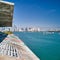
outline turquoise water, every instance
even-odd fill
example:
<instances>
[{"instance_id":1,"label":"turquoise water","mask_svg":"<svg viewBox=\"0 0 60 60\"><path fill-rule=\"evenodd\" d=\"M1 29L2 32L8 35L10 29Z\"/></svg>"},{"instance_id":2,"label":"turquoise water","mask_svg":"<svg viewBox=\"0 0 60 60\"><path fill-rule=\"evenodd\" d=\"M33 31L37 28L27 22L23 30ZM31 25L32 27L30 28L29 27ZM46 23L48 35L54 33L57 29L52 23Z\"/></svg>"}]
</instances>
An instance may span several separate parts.
<instances>
[{"instance_id":1,"label":"turquoise water","mask_svg":"<svg viewBox=\"0 0 60 60\"><path fill-rule=\"evenodd\" d=\"M28 46L38 57L42 60L60 60L60 33L56 32L52 33L40 32L14 32L14 34L15 34Z\"/></svg>"}]
</instances>

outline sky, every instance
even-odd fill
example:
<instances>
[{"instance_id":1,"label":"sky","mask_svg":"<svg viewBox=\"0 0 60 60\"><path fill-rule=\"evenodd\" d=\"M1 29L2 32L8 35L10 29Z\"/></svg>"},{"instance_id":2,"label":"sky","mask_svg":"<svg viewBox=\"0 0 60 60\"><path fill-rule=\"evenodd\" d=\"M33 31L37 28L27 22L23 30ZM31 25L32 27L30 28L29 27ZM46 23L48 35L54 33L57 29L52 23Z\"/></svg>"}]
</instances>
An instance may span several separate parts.
<instances>
[{"instance_id":1,"label":"sky","mask_svg":"<svg viewBox=\"0 0 60 60\"><path fill-rule=\"evenodd\" d=\"M13 26L14 25L22 27L60 27L60 0L4 0L7 1L15 3L14 8L13 22Z\"/></svg>"}]
</instances>

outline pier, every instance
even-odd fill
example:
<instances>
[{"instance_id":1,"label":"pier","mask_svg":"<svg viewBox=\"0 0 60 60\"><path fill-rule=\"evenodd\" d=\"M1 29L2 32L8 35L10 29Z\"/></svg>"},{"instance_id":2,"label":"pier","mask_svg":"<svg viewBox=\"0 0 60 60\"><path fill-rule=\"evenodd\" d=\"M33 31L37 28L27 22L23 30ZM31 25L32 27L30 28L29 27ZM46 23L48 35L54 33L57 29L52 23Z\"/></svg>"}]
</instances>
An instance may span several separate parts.
<instances>
[{"instance_id":1,"label":"pier","mask_svg":"<svg viewBox=\"0 0 60 60\"><path fill-rule=\"evenodd\" d=\"M0 44L0 58L1 60L5 60L5 59L8 60L10 59L13 60L40 60L27 46L21 41L23 40L21 40L16 36L13 34L11 34L7 36ZM8 58L6 59L6 57L4 56L8 56Z\"/></svg>"}]
</instances>

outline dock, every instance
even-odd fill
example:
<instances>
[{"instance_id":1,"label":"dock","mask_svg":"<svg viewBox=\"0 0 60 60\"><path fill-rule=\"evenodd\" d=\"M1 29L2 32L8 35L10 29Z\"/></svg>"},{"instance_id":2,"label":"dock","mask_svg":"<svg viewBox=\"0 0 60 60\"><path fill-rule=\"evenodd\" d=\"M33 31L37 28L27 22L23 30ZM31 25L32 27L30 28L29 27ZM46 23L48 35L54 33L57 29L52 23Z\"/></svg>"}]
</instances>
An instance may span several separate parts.
<instances>
[{"instance_id":1,"label":"dock","mask_svg":"<svg viewBox=\"0 0 60 60\"><path fill-rule=\"evenodd\" d=\"M31 50L27 47L23 41L13 34L9 34L0 44L0 60L40 60Z\"/></svg>"}]
</instances>

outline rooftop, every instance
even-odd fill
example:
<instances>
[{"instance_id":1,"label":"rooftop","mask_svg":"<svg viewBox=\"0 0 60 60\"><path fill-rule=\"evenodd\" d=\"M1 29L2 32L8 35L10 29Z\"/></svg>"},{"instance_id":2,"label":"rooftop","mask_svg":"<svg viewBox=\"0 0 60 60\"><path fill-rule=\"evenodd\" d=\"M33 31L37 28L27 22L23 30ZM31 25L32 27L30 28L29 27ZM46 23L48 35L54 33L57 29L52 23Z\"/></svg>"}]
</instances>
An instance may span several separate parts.
<instances>
[{"instance_id":1,"label":"rooftop","mask_svg":"<svg viewBox=\"0 0 60 60\"><path fill-rule=\"evenodd\" d=\"M1 3L5 3L10 5L14 5L15 4L10 2L4 1L0 1Z\"/></svg>"}]
</instances>

